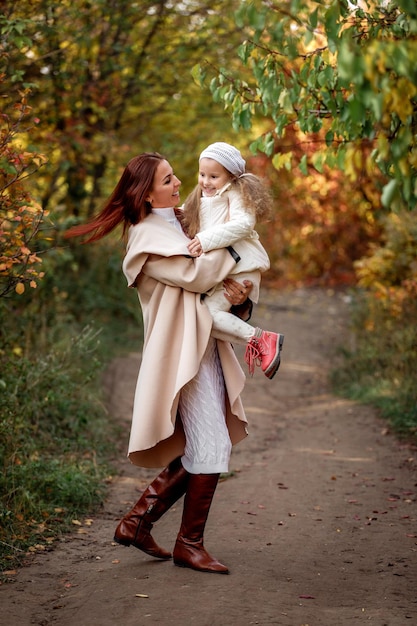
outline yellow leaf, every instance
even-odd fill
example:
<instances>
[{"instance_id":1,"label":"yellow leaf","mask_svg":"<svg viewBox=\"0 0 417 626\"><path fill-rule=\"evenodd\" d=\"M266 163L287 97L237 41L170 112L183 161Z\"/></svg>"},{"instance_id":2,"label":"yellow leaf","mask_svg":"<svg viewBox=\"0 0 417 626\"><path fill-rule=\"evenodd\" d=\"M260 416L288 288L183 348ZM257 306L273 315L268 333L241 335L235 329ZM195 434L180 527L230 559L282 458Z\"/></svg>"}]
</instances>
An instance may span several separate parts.
<instances>
[{"instance_id":1,"label":"yellow leaf","mask_svg":"<svg viewBox=\"0 0 417 626\"><path fill-rule=\"evenodd\" d=\"M274 155L273 160L273 165L276 170L281 170L284 166L287 170L291 168L292 154L291 150L290 152L282 153L278 153Z\"/></svg>"},{"instance_id":2,"label":"yellow leaf","mask_svg":"<svg viewBox=\"0 0 417 626\"><path fill-rule=\"evenodd\" d=\"M25 289L25 287L23 283L22 282L18 282L15 288L16 293L20 295L24 293Z\"/></svg>"}]
</instances>

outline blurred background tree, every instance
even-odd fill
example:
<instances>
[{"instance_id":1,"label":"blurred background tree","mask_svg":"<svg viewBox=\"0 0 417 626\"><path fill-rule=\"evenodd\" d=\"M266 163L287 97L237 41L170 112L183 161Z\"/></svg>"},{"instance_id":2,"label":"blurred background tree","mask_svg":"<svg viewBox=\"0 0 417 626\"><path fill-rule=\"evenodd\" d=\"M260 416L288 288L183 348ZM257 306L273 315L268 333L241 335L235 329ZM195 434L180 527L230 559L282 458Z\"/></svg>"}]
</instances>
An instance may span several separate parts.
<instances>
[{"instance_id":1,"label":"blurred background tree","mask_svg":"<svg viewBox=\"0 0 417 626\"><path fill-rule=\"evenodd\" d=\"M276 277L304 283L338 284L351 281L363 290L360 301L356 290L354 325L356 349L346 356L346 365L334 377L343 392L378 405L404 433L417 433L417 392L415 381L417 354L417 329L412 320L417 318L417 167L417 4L412 0L336 0L325 3L315 0L290 0L286 2L257 0L241 3L236 15L237 26L244 32L251 30L238 49L242 68L214 65L207 61L194 68L194 75L230 113L234 130L255 134L251 149L268 155L278 173L286 169L289 175L275 184L282 187L272 229L268 229L271 254Z\"/></svg>"}]
</instances>

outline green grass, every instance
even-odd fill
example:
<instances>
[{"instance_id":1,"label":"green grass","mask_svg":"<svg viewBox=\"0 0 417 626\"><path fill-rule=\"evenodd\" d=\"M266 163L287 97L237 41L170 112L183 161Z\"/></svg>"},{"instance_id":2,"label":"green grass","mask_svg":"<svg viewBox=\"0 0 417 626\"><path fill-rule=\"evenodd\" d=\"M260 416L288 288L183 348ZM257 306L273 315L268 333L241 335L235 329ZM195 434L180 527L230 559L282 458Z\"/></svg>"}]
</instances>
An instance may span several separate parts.
<instances>
[{"instance_id":1,"label":"green grass","mask_svg":"<svg viewBox=\"0 0 417 626\"><path fill-rule=\"evenodd\" d=\"M125 287L118 262L103 270L102 256L98 253L95 260L100 266L100 281L89 289L87 284L94 274L93 266L82 280L76 276L72 285L64 265L65 278L58 272L34 293L0 302L0 461L2 469L0 476L0 572L12 570L27 560L31 552L50 548L62 534L74 529L74 521L90 515L102 505L106 494L106 479L112 472L110 459L114 458L120 428L107 412L102 377L106 365L113 357L141 349L142 326L136 294Z\"/></svg>"},{"instance_id":2,"label":"green grass","mask_svg":"<svg viewBox=\"0 0 417 626\"><path fill-rule=\"evenodd\" d=\"M366 298L357 293L352 310L352 334L355 348L342 354L342 362L332 374L332 383L336 392L351 399L377 407L382 417L386 418L390 426L398 435L417 440L417 386L416 382L417 360L417 303L412 302L399 313L394 316L387 310L386 303L372 299L369 293Z\"/></svg>"}]
</instances>

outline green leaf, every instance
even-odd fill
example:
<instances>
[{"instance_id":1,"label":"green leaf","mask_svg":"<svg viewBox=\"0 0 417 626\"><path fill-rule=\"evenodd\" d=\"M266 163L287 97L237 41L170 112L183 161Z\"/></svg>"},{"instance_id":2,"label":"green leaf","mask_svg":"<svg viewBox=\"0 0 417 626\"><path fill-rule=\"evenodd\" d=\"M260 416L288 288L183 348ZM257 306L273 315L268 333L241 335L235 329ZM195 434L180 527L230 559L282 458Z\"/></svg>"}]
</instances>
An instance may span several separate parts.
<instances>
[{"instance_id":1,"label":"green leaf","mask_svg":"<svg viewBox=\"0 0 417 626\"><path fill-rule=\"evenodd\" d=\"M393 179L383 187L381 197L381 201L384 207L389 208L391 207L394 198L397 192L398 180Z\"/></svg>"},{"instance_id":2,"label":"green leaf","mask_svg":"<svg viewBox=\"0 0 417 626\"><path fill-rule=\"evenodd\" d=\"M252 124L252 115L249 107L245 107L241 112L239 118L240 125L244 130L248 130L251 128Z\"/></svg>"},{"instance_id":3,"label":"green leaf","mask_svg":"<svg viewBox=\"0 0 417 626\"><path fill-rule=\"evenodd\" d=\"M316 8L310 15L309 21L310 25L313 30L316 29L318 21L318 11L319 7L316 7Z\"/></svg>"},{"instance_id":4,"label":"green leaf","mask_svg":"<svg viewBox=\"0 0 417 626\"><path fill-rule=\"evenodd\" d=\"M339 22L338 22L340 15L339 11L338 2L333 1L332 5L329 8L324 15L324 22L325 28L329 43L330 50L335 53L340 27Z\"/></svg>"},{"instance_id":5,"label":"green leaf","mask_svg":"<svg viewBox=\"0 0 417 626\"><path fill-rule=\"evenodd\" d=\"M309 174L308 173L307 156L308 155L304 154L299 164L299 168L301 172L305 175Z\"/></svg>"}]
</instances>

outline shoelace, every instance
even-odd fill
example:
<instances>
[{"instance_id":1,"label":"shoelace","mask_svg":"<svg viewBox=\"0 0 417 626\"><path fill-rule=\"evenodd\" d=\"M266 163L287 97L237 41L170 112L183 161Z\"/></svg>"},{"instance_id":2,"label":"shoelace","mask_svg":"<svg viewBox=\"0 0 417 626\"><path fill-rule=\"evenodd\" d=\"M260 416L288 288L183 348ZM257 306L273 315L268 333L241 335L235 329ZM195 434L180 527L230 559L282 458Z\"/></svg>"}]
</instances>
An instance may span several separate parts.
<instances>
[{"instance_id":1,"label":"shoelace","mask_svg":"<svg viewBox=\"0 0 417 626\"><path fill-rule=\"evenodd\" d=\"M244 359L248 367L250 375L254 374L255 365L260 365L261 361L262 353L260 344L256 340L252 339L247 345L245 353Z\"/></svg>"}]
</instances>

